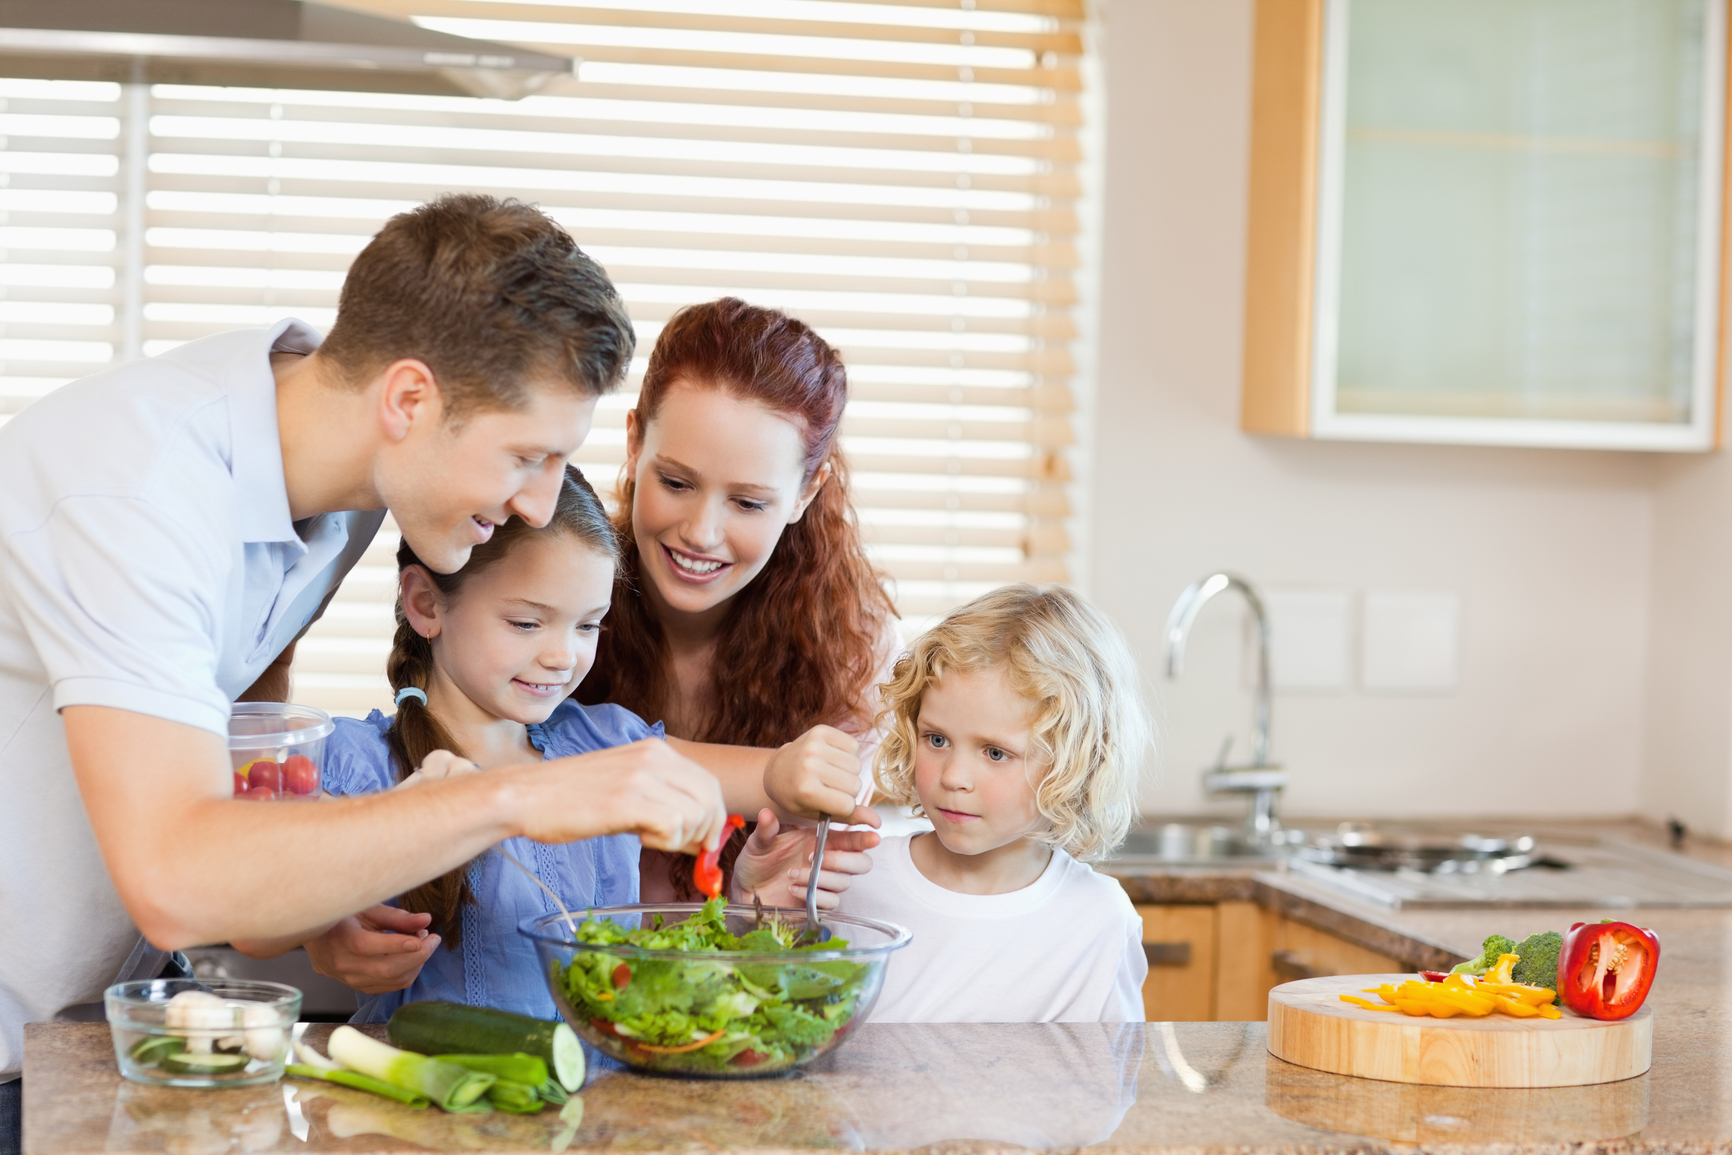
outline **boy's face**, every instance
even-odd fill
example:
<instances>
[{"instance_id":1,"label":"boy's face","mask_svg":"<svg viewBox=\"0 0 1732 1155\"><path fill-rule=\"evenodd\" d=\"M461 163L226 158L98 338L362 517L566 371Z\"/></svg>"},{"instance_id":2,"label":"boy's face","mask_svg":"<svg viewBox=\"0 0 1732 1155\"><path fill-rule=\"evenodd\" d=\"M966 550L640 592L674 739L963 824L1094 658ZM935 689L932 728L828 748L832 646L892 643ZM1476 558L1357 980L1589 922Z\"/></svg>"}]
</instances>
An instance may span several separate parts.
<instances>
[{"instance_id":1,"label":"boy's face","mask_svg":"<svg viewBox=\"0 0 1732 1155\"><path fill-rule=\"evenodd\" d=\"M1044 775L1046 767L1032 761L1032 716L1028 704L1011 686L1000 667L992 667L972 672L948 672L925 689L916 724L915 787L922 806L945 850L961 855L978 855L1017 842L1046 823L1035 806L1035 785Z\"/></svg>"},{"instance_id":2,"label":"boy's face","mask_svg":"<svg viewBox=\"0 0 1732 1155\"><path fill-rule=\"evenodd\" d=\"M599 397L582 397L564 384L544 383L528 389L529 401L519 409L474 412L457 422L446 421L436 400L417 416L404 436L380 454L376 487L415 554L433 570L447 574L464 566L473 548L490 538L493 528L514 515L539 528L551 518L567 462L589 433Z\"/></svg>"}]
</instances>

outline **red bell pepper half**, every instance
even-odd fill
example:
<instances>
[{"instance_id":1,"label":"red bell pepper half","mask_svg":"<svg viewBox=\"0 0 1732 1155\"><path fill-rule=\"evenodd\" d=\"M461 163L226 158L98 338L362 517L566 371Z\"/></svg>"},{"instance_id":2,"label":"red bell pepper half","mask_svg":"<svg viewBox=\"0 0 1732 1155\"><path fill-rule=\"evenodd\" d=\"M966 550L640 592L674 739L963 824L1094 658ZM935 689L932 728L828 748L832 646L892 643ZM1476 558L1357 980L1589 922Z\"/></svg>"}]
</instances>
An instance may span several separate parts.
<instances>
[{"instance_id":1,"label":"red bell pepper half","mask_svg":"<svg viewBox=\"0 0 1732 1155\"><path fill-rule=\"evenodd\" d=\"M706 851L698 857L693 870L693 883L700 892L711 898L715 898L720 894L722 883L722 872L719 867L720 846L717 850ZM738 815L730 815L727 820L726 833L723 838L724 844L731 835L732 830L744 828L744 819Z\"/></svg>"},{"instance_id":2,"label":"red bell pepper half","mask_svg":"<svg viewBox=\"0 0 1732 1155\"><path fill-rule=\"evenodd\" d=\"M1653 931L1610 920L1596 924L1575 923L1564 935L1558 974L1559 996L1568 1008L1583 1016L1604 1020L1620 1020L1634 1014L1646 999L1656 974L1660 945Z\"/></svg>"}]
</instances>

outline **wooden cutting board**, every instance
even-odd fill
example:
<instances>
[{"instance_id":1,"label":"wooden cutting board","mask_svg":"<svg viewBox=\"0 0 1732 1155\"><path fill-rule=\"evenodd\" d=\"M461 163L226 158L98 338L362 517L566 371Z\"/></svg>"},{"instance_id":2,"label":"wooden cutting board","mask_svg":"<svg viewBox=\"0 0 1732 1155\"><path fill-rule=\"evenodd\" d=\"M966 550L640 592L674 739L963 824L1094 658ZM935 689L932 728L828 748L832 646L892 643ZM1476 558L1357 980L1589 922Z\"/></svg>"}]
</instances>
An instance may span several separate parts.
<instances>
[{"instance_id":1,"label":"wooden cutting board","mask_svg":"<svg viewBox=\"0 0 1732 1155\"><path fill-rule=\"evenodd\" d=\"M1366 1010L1341 1001L1338 996L1416 978L1413 974L1316 977L1285 984L1270 991L1268 1007L1268 1051L1280 1059L1317 1070L1395 1082L1470 1087L1560 1087L1611 1082L1640 1076L1651 1066L1652 1012L1647 1006L1625 1020L1606 1022L1577 1016L1566 1010L1561 1020L1525 1019L1496 1014L1483 1018L1440 1019Z\"/></svg>"}]
</instances>

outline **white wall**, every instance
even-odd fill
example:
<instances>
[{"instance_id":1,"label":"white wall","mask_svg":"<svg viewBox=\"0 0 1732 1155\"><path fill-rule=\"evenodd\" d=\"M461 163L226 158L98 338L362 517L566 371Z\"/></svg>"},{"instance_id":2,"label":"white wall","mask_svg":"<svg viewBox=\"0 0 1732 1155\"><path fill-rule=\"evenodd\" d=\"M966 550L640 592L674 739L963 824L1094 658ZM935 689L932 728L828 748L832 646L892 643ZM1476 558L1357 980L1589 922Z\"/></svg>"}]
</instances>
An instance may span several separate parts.
<instances>
[{"instance_id":1,"label":"white wall","mask_svg":"<svg viewBox=\"0 0 1732 1155\"><path fill-rule=\"evenodd\" d=\"M1378 815L1525 813L1628 814L1640 806L1650 553L1656 489L1677 466L1640 455L1316 443L1251 437L1238 430L1251 21L1251 0L1113 0L1101 9L1108 115L1098 384L1095 411L1088 569L1094 596L1127 630L1163 702L1162 772L1146 793L1146 811L1173 813L1205 810L1195 777L1230 728L1244 735L1250 707L1239 678L1239 611L1222 599L1204 612L1181 684L1162 680L1161 624L1180 589L1212 568L1229 567L1268 585L1457 591L1463 599L1460 688L1444 696L1278 695L1274 709L1274 754L1292 771L1285 812ZM1720 712L1732 706L1732 609L1720 629ZM1722 724L1718 745L1703 754L1704 776L1727 779L1728 729ZM1685 806L1693 788L1650 775ZM1732 536L1721 571L1732 577Z\"/></svg>"}]
</instances>

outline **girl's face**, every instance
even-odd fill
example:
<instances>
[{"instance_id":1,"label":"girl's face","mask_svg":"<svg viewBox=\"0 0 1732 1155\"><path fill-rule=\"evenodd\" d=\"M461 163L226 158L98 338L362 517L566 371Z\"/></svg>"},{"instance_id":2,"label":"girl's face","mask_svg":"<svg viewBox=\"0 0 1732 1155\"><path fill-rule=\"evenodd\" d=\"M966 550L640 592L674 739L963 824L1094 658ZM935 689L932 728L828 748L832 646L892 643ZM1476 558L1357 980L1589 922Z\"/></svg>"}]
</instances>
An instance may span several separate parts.
<instances>
[{"instance_id":1,"label":"girl's face","mask_svg":"<svg viewBox=\"0 0 1732 1155\"><path fill-rule=\"evenodd\" d=\"M647 589L663 610L696 616L719 608L763 571L785 527L799 519L827 476L827 465L808 481L803 476L804 444L799 424L788 416L753 401L736 399L720 389L679 382L670 389L653 421L644 424L634 411L628 418L628 472L636 484L631 524Z\"/></svg>"},{"instance_id":2,"label":"girl's face","mask_svg":"<svg viewBox=\"0 0 1732 1155\"><path fill-rule=\"evenodd\" d=\"M525 724L544 722L592 667L602 620L610 605L614 566L606 556L561 532L524 540L497 562L467 581L452 599L443 600L423 571L411 566L402 575L404 609L413 628L432 638L436 679L450 685L487 714Z\"/></svg>"},{"instance_id":3,"label":"girl's face","mask_svg":"<svg viewBox=\"0 0 1732 1155\"><path fill-rule=\"evenodd\" d=\"M1029 704L1011 687L1001 666L970 672L949 672L928 686L923 695L916 724L915 787L922 806L944 848L957 855L977 855L1014 843L1046 824L1035 804L1035 788L1047 769L1030 755L1033 716Z\"/></svg>"}]
</instances>

